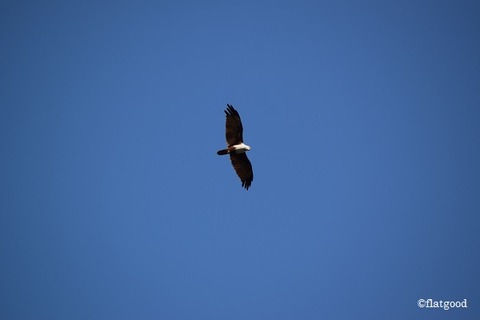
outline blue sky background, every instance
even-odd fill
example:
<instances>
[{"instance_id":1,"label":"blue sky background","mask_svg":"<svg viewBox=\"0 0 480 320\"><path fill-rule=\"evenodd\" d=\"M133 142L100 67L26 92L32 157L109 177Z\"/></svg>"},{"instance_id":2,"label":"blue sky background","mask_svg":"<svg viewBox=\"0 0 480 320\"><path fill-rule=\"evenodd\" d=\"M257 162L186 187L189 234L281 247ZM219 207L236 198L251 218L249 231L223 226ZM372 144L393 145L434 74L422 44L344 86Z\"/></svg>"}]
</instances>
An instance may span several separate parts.
<instances>
[{"instance_id":1,"label":"blue sky background","mask_svg":"<svg viewBox=\"0 0 480 320\"><path fill-rule=\"evenodd\" d=\"M0 284L0 319L472 319L480 317L479 257L480 237L480 3L476 1L81 1L4 1L0 4ZM256 177L250 190L244 191L227 158L215 155L225 144L223 110L229 102L240 111ZM416 303L421 298L468 300L468 309L443 310L419 309Z\"/></svg>"}]
</instances>

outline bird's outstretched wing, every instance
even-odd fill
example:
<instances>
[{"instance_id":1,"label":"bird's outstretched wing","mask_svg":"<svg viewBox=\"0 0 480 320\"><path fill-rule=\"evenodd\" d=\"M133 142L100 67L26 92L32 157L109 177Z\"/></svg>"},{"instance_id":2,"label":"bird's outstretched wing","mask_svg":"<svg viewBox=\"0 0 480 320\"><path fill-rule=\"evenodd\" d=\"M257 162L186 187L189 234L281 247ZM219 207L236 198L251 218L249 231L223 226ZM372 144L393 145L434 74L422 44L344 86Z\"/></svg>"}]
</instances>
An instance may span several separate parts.
<instances>
[{"instance_id":1,"label":"bird's outstretched wing","mask_svg":"<svg viewBox=\"0 0 480 320\"><path fill-rule=\"evenodd\" d=\"M241 153L237 154L231 153L230 156L231 162L238 176L242 182L242 187L248 190L253 180L253 171L252 166L246 154L247 153Z\"/></svg>"},{"instance_id":2,"label":"bird's outstretched wing","mask_svg":"<svg viewBox=\"0 0 480 320\"><path fill-rule=\"evenodd\" d=\"M230 146L244 142L243 141L243 129L241 119L239 113L234 109L232 105L227 104L227 109L224 111L226 115L226 137L227 145Z\"/></svg>"}]
</instances>

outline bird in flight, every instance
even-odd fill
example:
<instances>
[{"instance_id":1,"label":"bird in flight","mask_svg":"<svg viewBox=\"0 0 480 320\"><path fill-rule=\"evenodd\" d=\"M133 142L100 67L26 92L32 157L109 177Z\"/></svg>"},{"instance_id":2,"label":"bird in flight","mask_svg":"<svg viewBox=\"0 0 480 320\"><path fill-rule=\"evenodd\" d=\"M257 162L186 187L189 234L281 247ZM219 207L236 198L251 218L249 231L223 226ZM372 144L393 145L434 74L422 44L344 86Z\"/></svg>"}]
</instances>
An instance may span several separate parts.
<instances>
[{"instance_id":1,"label":"bird in flight","mask_svg":"<svg viewBox=\"0 0 480 320\"><path fill-rule=\"evenodd\" d=\"M241 119L239 114L232 105L227 104L227 109L224 111L226 115L226 136L227 148L218 151L217 155L224 155L229 154L232 165L242 183L242 187L248 190L253 180L253 171L252 166L246 154L251 148L247 145L243 143L243 129Z\"/></svg>"}]
</instances>

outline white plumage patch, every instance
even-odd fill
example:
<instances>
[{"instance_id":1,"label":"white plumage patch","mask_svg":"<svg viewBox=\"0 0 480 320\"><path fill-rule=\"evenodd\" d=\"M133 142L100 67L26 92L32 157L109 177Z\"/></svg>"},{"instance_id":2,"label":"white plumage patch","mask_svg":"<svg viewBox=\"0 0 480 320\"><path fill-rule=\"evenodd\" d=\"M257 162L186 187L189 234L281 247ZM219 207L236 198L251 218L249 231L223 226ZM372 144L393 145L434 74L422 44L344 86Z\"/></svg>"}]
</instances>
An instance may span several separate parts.
<instances>
[{"instance_id":1,"label":"white plumage patch","mask_svg":"<svg viewBox=\"0 0 480 320\"><path fill-rule=\"evenodd\" d=\"M235 146L232 146L236 152L237 153L242 153L250 150L251 149L250 146L247 145L242 142L242 143L234 145Z\"/></svg>"}]
</instances>

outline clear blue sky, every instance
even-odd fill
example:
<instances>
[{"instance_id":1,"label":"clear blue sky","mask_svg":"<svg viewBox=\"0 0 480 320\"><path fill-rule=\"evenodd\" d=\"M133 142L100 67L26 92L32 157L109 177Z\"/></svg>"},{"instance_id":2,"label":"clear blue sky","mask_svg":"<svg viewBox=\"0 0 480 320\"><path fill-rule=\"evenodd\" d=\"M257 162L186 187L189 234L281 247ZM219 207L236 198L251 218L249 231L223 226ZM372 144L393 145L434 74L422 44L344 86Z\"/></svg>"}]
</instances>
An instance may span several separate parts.
<instances>
[{"instance_id":1,"label":"clear blue sky","mask_svg":"<svg viewBox=\"0 0 480 320\"><path fill-rule=\"evenodd\" d=\"M0 319L480 319L479 253L480 241L480 5L478 1L91 1L6 1L0 3ZM244 191L227 158L215 155L225 144L223 110L229 102L241 112L255 178L249 191ZM435 310L417 308L417 299L468 300L469 309Z\"/></svg>"}]
</instances>

